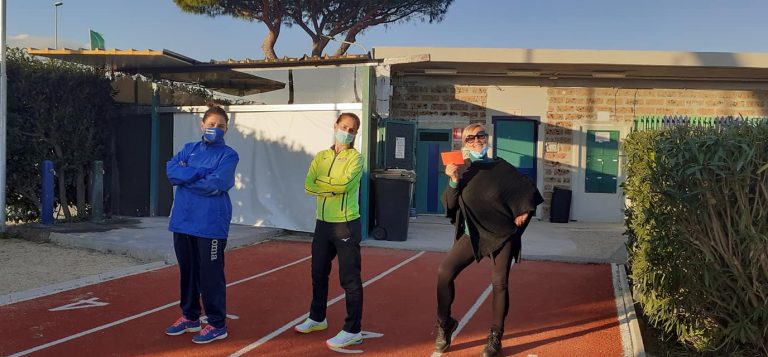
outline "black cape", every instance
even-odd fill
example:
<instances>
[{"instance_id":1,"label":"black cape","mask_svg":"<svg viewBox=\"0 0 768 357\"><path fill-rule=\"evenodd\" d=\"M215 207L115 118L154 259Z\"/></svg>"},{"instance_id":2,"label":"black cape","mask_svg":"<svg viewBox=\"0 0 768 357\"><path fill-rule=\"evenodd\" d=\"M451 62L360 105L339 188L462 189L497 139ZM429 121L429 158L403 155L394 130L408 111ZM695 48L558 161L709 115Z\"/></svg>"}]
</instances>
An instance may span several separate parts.
<instances>
[{"instance_id":1,"label":"black cape","mask_svg":"<svg viewBox=\"0 0 768 357\"><path fill-rule=\"evenodd\" d=\"M511 240L513 248L512 254L518 262L520 258L522 233L514 223L514 218L526 212L533 214L537 205L542 203L543 199L536 186L528 177L521 173L512 165L500 158L487 162L472 162L468 160L458 169L459 181L456 189L448 185L443 193L443 203L446 208L446 216L450 218L455 227L455 239L459 239L465 232L464 225L467 224L476 261L495 253L507 240Z\"/></svg>"}]
</instances>

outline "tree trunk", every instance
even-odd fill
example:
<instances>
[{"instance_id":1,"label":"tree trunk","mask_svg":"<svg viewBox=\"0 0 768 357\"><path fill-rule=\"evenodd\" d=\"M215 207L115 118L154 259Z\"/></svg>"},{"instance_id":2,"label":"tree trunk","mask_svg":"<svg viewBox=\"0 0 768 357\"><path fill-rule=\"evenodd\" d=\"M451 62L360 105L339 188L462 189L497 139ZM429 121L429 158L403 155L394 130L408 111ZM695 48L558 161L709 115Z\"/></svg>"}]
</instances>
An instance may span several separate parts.
<instances>
[{"instance_id":1,"label":"tree trunk","mask_svg":"<svg viewBox=\"0 0 768 357\"><path fill-rule=\"evenodd\" d=\"M20 192L21 190L25 200L29 202L34 204L38 211L41 211L42 209L40 196L33 190L29 189L23 189L24 188L20 189Z\"/></svg>"},{"instance_id":2,"label":"tree trunk","mask_svg":"<svg viewBox=\"0 0 768 357\"><path fill-rule=\"evenodd\" d=\"M329 39L320 36L316 36L313 40L311 56L321 57L323 52L325 48L329 42Z\"/></svg>"},{"instance_id":3,"label":"tree trunk","mask_svg":"<svg viewBox=\"0 0 768 357\"><path fill-rule=\"evenodd\" d=\"M59 169L56 174L58 179L59 203L66 219L70 219L71 215L69 211L69 207L68 202L66 195L66 183L65 174L66 168L64 164L64 158L63 151L59 144L53 144L54 152L59 160L60 165ZM51 142L55 142L53 139Z\"/></svg>"},{"instance_id":4,"label":"tree trunk","mask_svg":"<svg viewBox=\"0 0 768 357\"><path fill-rule=\"evenodd\" d=\"M86 217L86 198L85 175L85 171L81 165L77 169L76 183L77 201L77 216L80 218Z\"/></svg>"},{"instance_id":5,"label":"tree trunk","mask_svg":"<svg viewBox=\"0 0 768 357\"><path fill-rule=\"evenodd\" d=\"M69 209L69 207L66 195L66 187L65 170L63 167L58 170L56 175L58 179L59 203L66 219L70 219L71 215Z\"/></svg>"},{"instance_id":6,"label":"tree trunk","mask_svg":"<svg viewBox=\"0 0 768 357\"><path fill-rule=\"evenodd\" d=\"M265 59L270 60L277 60L277 56L274 50L275 44L279 35L279 31L274 31L270 30L266 36L262 44L262 49L265 56Z\"/></svg>"},{"instance_id":7,"label":"tree trunk","mask_svg":"<svg viewBox=\"0 0 768 357\"><path fill-rule=\"evenodd\" d=\"M360 30L356 28L353 28L348 31L344 41L348 42L346 43L341 43L340 47L337 50L334 54L334 56L341 56L345 54L348 50L350 46L349 42L350 43L355 43L356 41L356 35L362 30Z\"/></svg>"},{"instance_id":8,"label":"tree trunk","mask_svg":"<svg viewBox=\"0 0 768 357\"><path fill-rule=\"evenodd\" d=\"M345 43L341 43L339 47L335 53L332 55L335 57L342 56L346 53L350 46L349 44Z\"/></svg>"}]
</instances>

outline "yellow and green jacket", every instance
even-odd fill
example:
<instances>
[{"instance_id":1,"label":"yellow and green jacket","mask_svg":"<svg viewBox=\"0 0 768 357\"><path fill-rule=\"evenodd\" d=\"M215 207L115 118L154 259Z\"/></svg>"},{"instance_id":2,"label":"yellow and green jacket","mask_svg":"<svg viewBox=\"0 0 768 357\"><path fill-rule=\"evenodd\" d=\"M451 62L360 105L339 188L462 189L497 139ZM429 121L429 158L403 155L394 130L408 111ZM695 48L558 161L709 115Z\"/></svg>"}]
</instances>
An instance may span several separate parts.
<instances>
[{"instance_id":1,"label":"yellow and green jacket","mask_svg":"<svg viewBox=\"0 0 768 357\"><path fill-rule=\"evenodd\" d=\"M310 165L305 182L305 192L310 195L316 196L316 219L327 222L345 222L360 218L358 199L358 193L363 165L363 156L353 148L346 149L337 154L334 149L330 148L319 152L314 158Z\"/></svg>"}]
</instances>

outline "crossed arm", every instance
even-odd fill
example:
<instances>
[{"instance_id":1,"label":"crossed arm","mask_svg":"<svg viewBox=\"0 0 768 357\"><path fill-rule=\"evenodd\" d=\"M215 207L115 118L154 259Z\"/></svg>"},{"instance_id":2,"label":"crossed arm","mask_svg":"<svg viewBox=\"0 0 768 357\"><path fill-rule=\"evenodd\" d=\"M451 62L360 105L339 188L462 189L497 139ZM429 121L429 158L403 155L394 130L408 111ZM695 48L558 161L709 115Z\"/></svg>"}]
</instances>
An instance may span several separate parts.
<instances>
[{"instance_id":1,"label":"crossed arm","mask_svg":"<svg viewBox=\"0 0 768 357\"><path fill-rule=\"evenodd\" d=\"M194 167L187 166L185 160L188 149L186 146L184 149L167 162L166 170L169 181L174 185L184 187L189 189L193 192L203 196L212 196L227 191L234 186L234 176L236 167L239 161L239 156L234 152L226 154L221 160L216 168L211 169Z\"/></svg>"},{"instance_id":2,"label":"crossed arm","mask_svg":"<svg viewBox=\"0 0 768 357\"><path fill-rule=\"evenodd\" d=\"M347 165L342 175L338 177L331 177L318 174L316 169L318 164L318 157L315 158L310 165L305 181L305 192L310 195L325 197L346 193L353 191L359 183L362 171L362 155L358 155L355 160Z\"/></svg>"}]
</instances>

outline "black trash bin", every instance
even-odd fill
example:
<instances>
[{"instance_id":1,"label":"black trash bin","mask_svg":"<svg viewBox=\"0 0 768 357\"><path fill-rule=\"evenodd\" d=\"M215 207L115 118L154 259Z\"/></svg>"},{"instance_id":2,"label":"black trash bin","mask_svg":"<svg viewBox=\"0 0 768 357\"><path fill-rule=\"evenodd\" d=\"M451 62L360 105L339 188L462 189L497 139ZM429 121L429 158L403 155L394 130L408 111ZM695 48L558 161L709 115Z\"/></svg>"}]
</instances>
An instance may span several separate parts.
<instances>
[{"instance_id":1,"label":"black trash bin","mask_svg":"<svg viewBox=\"0 0 768 357\"><path fill-rule=\"evenodd\" d=\"M561 223L568 223L570 219L570 211L572 192L571 190L558 187L555 187L552 194L550 214L550 222Z\"/></svg>"},{"instance_id":2,"label":"black trash bin","mask_svg":"<svg viewBox=\"0 0 768 357\"><path fill-rule=\"evenodd\" d=\"M410 170L394 169L374 170L372 174L374 189L375 215L375 223L371 235L378 240L405 241L407 237L411 201L415 179L415 172Z\"/></svg>"}]
</instances>

